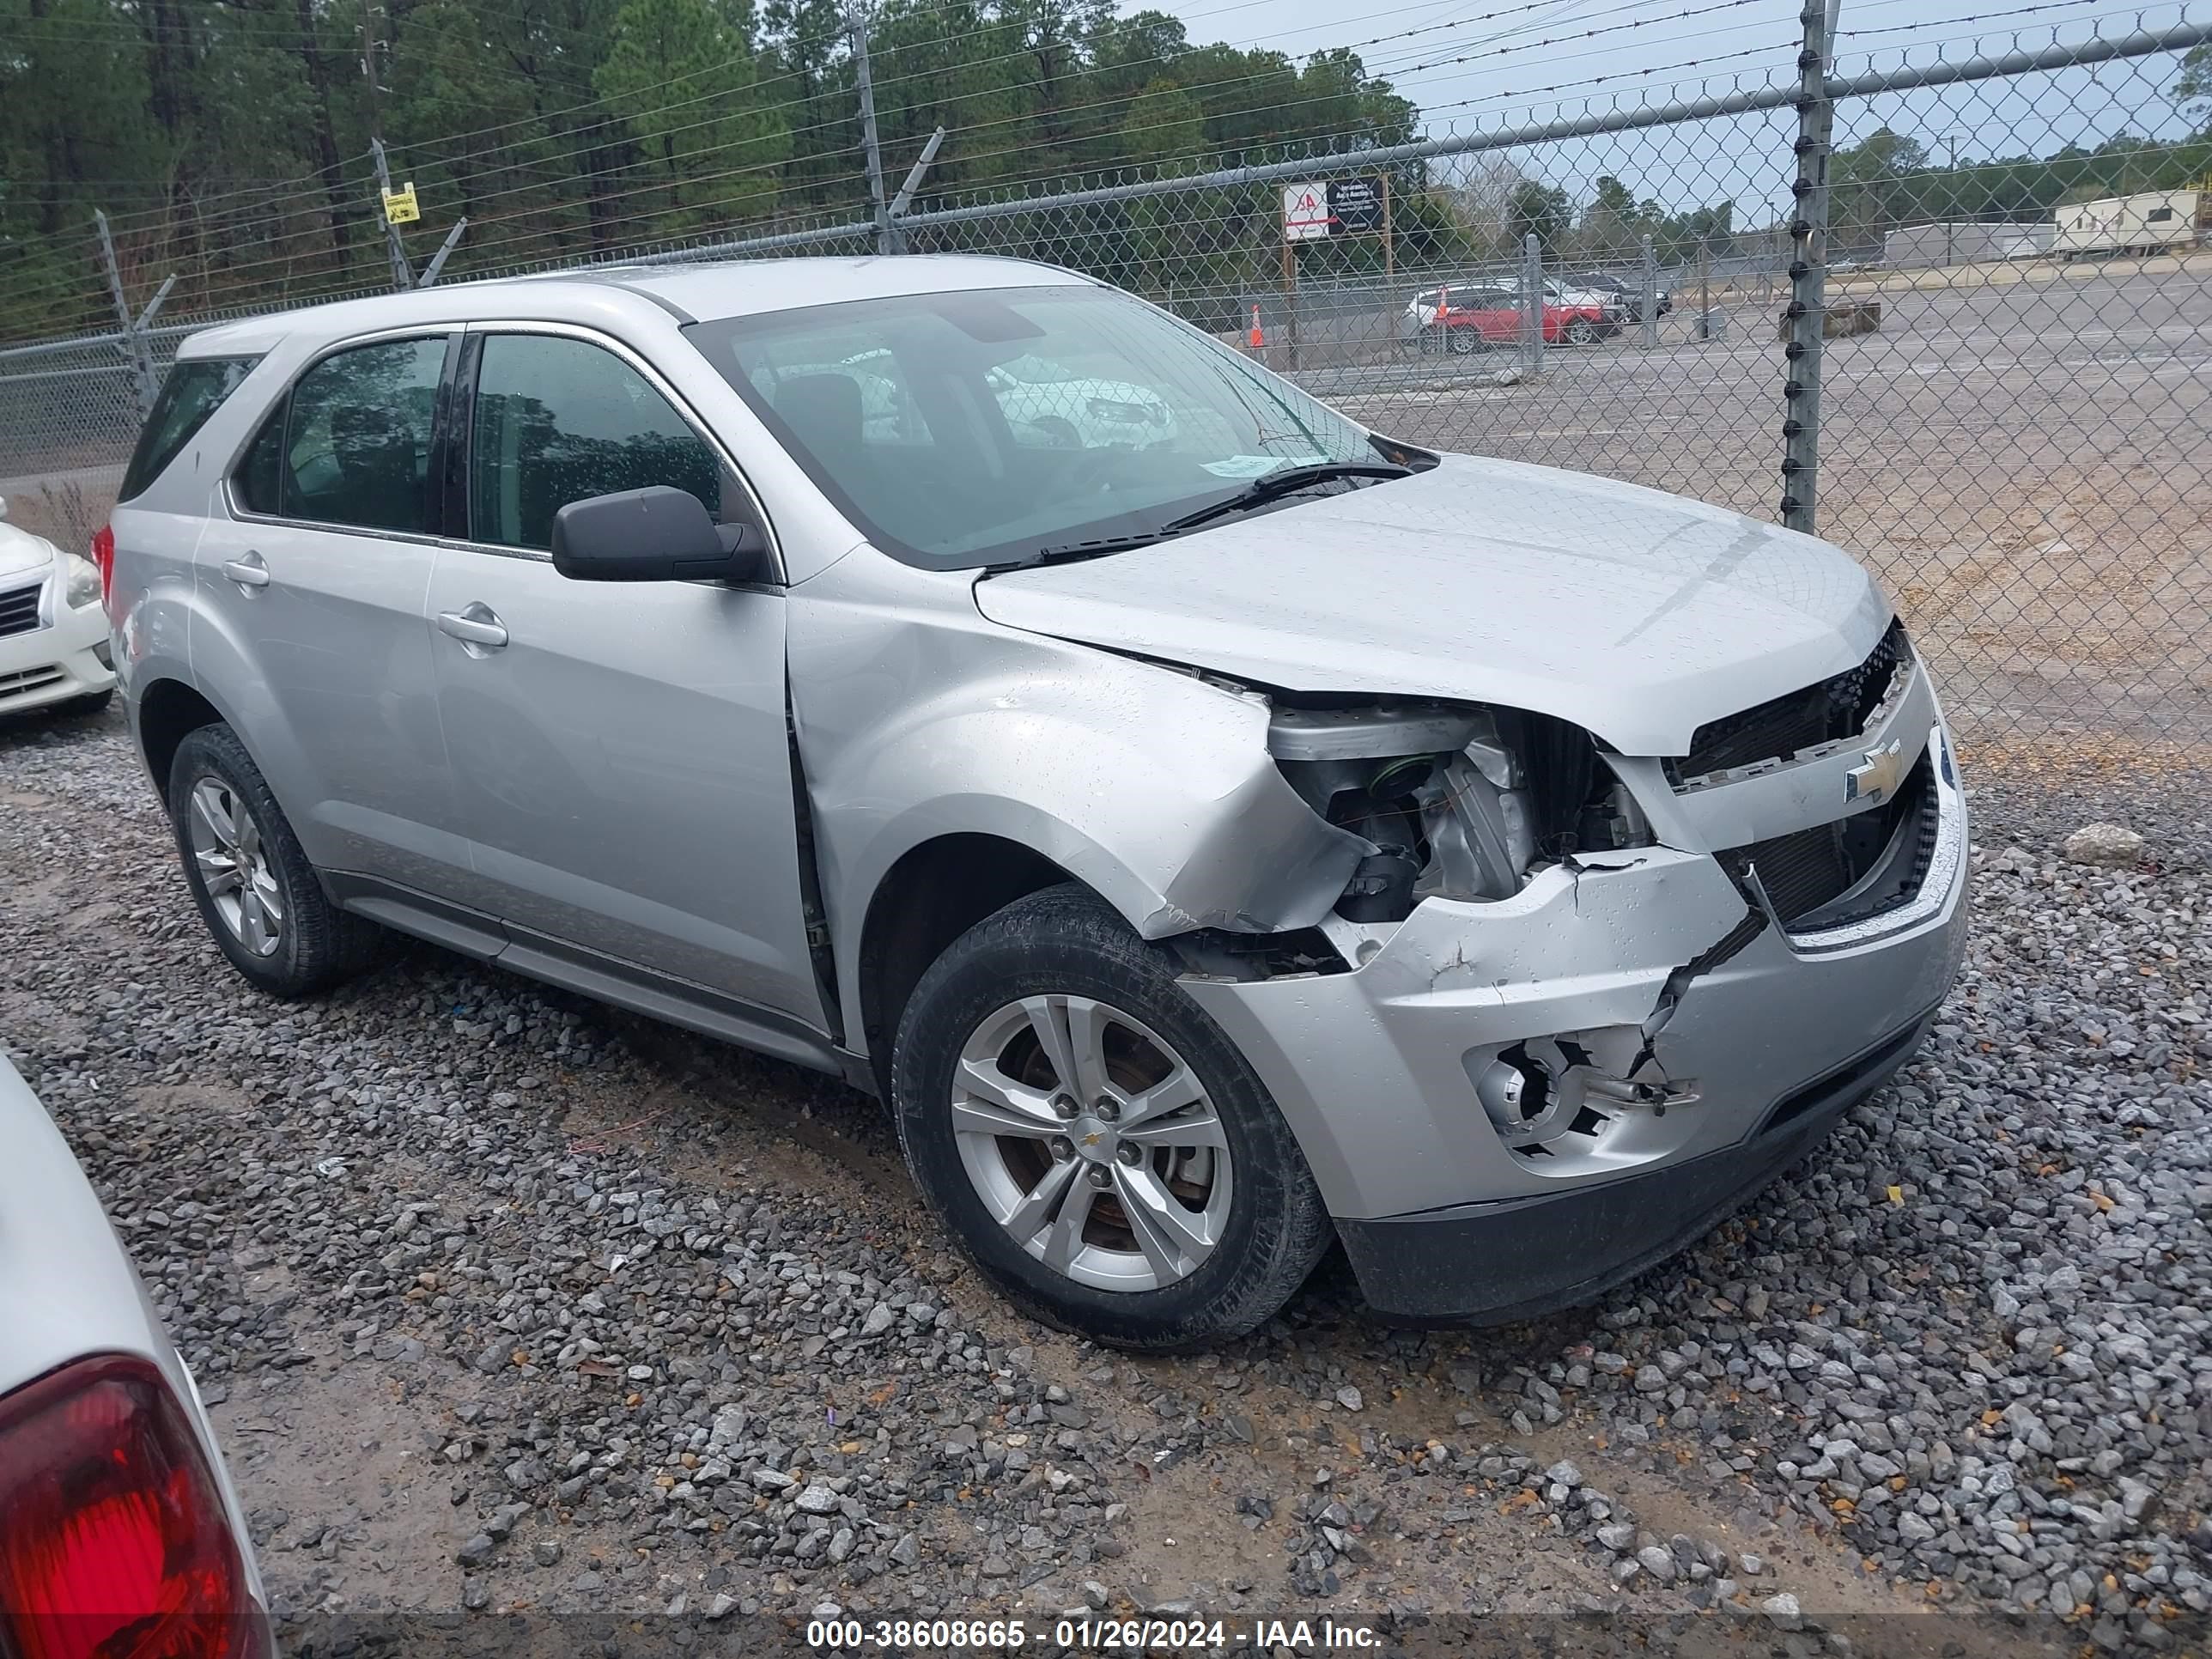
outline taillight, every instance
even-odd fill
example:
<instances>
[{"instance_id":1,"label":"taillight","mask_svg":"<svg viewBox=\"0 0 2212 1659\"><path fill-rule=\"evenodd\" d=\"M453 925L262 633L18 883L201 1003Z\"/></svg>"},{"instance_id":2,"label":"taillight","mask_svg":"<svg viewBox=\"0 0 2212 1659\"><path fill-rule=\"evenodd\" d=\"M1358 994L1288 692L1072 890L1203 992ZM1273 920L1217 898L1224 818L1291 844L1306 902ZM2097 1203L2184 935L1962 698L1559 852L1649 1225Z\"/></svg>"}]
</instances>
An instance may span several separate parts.
<instances>
[{"instance_id":1,"label":"taillight","mask_svg":"<svg viewBox=\"0 0 2212 1659\"><path fill-rule=\"evenodd\" d=\"M106 1355L72 1363L0 1399L0 1651L13 1659L263 1659L263 1625L251 1596L241 1554L199 1445L159 1369L137 1356Z\"/></svg>"},{"instance_id":2,"label":"taillight","mask_svg":"<svg viewBox=\"0 0 2212 1659\"><path fill-rule=\"evenodd\" d=\"M115 540L112 526L104 525L93 535L89 552L90 559L98 572L100 584L102 607L112 619L111 599L112 587Z\"/></svg>"}]
</instances>

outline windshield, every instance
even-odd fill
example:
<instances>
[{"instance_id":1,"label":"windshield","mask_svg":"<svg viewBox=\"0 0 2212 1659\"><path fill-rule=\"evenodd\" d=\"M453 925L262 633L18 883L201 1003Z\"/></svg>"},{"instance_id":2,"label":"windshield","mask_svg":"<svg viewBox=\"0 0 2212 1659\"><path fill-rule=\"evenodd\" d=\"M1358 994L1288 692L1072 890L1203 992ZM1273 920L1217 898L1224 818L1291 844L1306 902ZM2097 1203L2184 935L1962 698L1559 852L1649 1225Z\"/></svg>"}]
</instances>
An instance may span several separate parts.
<instances>
[{"instance_id":1,"label":"windshield","mask_svg":"<svg viewBox=\"0 0 2212 1659\"><path fill-rule=\"evenodd\" d=\"M1285 467L1376 459L1364 430L1217 341L1115 289L1070 285L887 297L693 325L686 331L826 494L884 550L914 563L951 569L993 563L1074 543L1142 535Z\"/></svg>"}]
</instances>

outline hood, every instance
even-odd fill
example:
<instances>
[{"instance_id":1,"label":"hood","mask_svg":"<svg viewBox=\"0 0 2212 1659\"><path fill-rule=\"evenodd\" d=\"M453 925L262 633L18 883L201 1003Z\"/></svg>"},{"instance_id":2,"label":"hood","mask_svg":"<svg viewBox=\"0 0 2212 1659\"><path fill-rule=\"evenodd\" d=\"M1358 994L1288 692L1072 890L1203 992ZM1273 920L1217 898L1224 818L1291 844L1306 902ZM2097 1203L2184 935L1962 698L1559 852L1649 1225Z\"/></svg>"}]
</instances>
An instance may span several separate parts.
<instances>
[{"instance_id":1,"label":"hood","mask_svg":"<svg viewBox=\"0 0 2212 1659\"><path fill-rule=\"evenodd\" d=\"M53 543L4 522L0 522L0 577L14 576L27 571L44 568L54 560L57 550Z\"/></svg>"},{"instance_id":2,"label":"hood","mask_svg":"<svg viewBox=\"0 0 2212 1659\"><path fill-rule=\"evenodd\" d=\"M1432 470L1402 480L1308 500L1146 548L1077 563L1002 573L978 580L975 600L984 615L1004 625L1194 666L1289 690L1438 696L1516 707L1571 720L1627 755L1684 755L1698 725L1856 666L1875 646L1891 612L1870 577L1829 544L1719 508L1619 482L1524 464L1449 456Z\"/></svg>"}]
</instances>

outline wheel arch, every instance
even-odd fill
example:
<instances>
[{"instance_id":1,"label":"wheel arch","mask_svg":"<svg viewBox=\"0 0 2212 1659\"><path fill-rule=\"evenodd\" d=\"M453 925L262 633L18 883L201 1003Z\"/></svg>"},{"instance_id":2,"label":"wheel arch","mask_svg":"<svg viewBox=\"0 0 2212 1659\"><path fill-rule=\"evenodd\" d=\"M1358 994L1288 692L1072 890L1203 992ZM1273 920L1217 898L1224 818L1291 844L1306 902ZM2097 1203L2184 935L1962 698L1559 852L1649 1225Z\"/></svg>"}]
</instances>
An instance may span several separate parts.
<instances>
[{"instance_id":1,"label":"wheel arch","mask_svg":"<svg viewBox=\"0 0 2212 1659\"><path fill-rule=\"evenodd\" d=\"M1057 885L1078 883L1066 869L1034 848L1006 837L979 832L954 832L918 843L894 861L876 885L866 909L858 951L860 1046L868 1057L878 1093L888 1101L891 1039L911 994L922 975L951 943L977 923L1027 894Z\"/></svg>"},{"instance_id":2,"label":"wheel arch","mask_svg":"<svg viewBox=\"0 0 2212 1659\"><path fill-rule=\"evenodd\" d=\"M228 723L226 716L204 694L180 679L164 677L144 686L136 696L136 732L141 754L155 788L165 806L168 805L170 773L178 748L190 732L212 724Z\"/></svg>"}]
</instances>

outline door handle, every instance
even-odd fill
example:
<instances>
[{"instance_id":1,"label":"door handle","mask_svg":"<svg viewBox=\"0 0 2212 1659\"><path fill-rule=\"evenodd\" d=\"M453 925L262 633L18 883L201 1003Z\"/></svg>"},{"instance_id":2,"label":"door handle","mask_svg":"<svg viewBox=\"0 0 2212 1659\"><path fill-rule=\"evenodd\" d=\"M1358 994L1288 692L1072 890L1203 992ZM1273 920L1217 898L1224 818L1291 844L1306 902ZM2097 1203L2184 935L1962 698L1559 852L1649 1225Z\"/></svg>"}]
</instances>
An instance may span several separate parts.
<instances>
[{"instance_id":1,"label":"door handle","mask_svg":"<svg viewBox=\"0 0 2212 1659\"><path fill-rule=\"evenodd\" d=\"M474 601L461 611L437 613L437 625L441 631L471 647L489 649L505 647L510 639L507 629L487 605Z\"/></svg>"},{"instance_id":2,"label":"door handle","mask_svg":"<svg viewBox=\"0 0 2212 1659\"><path fill-rule=\"evenodd\" d=\"M257 551L249 550L242 558L226 561L222 567L224 575L242 587L262 587L269 585L271 578L265 564Z\"/></svg>"}]
</instances>

